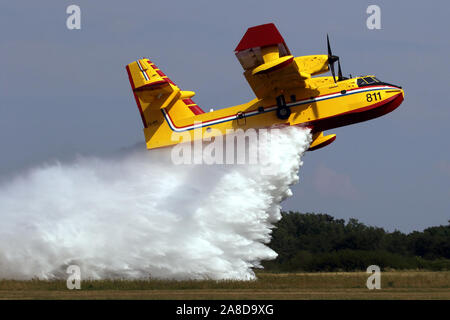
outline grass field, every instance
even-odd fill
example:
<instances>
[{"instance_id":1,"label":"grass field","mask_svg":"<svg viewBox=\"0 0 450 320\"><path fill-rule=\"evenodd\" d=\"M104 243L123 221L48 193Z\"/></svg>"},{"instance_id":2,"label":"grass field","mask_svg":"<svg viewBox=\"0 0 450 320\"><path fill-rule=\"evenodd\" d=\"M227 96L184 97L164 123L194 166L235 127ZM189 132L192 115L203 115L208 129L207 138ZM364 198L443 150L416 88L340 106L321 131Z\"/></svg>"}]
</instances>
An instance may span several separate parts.
<instances>
[{"instance_id":1,"label":"grass field","mask_svg":"<svg viewBox=\"0 0 450 320\"><path fill-rule=\"evenodd\" d=\"M287 274L257 273L258 280L252 281L223 281L201 280L197 281L149 280L108 280L82 281L80 290L67 290L65 281L50 281L34 280L28 281L0 280L0 299L237 299L241 300L250 299L450 299L450 271L440 272L414 271L381 272L381 290L367 290L366 281L369 275L364 272L314 273L293 273Z\"/></svg>"}]
</instances>

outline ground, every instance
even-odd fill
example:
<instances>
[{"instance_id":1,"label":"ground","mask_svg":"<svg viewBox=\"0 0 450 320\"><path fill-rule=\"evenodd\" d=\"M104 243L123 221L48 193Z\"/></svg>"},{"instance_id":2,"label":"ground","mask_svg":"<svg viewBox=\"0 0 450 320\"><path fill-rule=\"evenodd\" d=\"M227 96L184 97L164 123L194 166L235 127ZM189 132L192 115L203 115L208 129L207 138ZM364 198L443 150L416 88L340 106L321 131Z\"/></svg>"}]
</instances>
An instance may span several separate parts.
<instances>
[{"instance_id":1,"label":"ground","mask_svg":"<svg viewBox=\"0 0 450 320\"><path fill-rule=\"evenodd\" d=\"M28 281L0 280L0 299L236 299L240 300L251 299L446 299L450 300L450 271L435 272L421 271L390 271L381 273L381 290L367 290L366 281L369 275L364 272L314 273L300 273L278 274L261 272L257 274L258 279L254 281L215 281L211 280L189 281L158 280L154 279L144 280L107 280L81 281L81 290L67 290L65 281L48 281L34 280Z\"/></svg>"}]
</instances>

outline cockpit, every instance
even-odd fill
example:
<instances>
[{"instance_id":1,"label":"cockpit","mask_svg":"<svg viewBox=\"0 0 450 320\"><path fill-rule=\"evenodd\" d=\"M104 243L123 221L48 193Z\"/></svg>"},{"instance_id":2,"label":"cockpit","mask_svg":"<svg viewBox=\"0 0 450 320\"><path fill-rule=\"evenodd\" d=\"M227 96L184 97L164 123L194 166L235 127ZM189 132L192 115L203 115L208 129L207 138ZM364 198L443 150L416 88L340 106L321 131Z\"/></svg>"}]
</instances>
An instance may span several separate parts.
<instances>
[{"instance_id":1,"label":"cockpit","mask_svg":"<svg viewBox=\"0 0 450 320\"><path fill-rule=\"evenodd\" d=\"M366 76L357 79L357 83L358 87L360 87L380 83L382 82L375 77L373 76Z\"/></svg>"},{"instance_id":2,"label":"cockpit","mask_svg":"<svg viewBox=\"0 0 450 320\"><path fill-rule=\"evenodd\" d=\"M400 88L402 88L399 86L384 82L381 81L374 76L363 76L365 77L361 77L357 78L357 83L358 87L361 87L373 85L385 85L394 86Z\"/></svg>"}]
</instances>

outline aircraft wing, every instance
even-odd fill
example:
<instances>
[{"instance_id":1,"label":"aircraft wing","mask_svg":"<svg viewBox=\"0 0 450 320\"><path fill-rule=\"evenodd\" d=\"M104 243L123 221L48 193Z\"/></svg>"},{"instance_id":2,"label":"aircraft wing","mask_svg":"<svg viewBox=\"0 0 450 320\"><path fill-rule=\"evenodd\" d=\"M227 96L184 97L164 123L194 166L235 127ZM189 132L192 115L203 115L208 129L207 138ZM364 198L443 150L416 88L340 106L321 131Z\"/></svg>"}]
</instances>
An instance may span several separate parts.
<instances>
[{"instance_id":1,"label":"aircraft wing","mask_svg":"<svg viewBox=\"0 0 450 320\"><path fill-rule=\"evenodd\" d=\"M297 65L284 40L274 24L272 23L249 28L236 48L235 53L244 70L244 75L249 84L257 97L261 99L270 96L277 96L284 90L294 87L300 87L305 86L304 80L308 78L307 74L301 75Z\"/></svg>"},{"instance_id":2,"label":"aircraft wing","mask_svg":"<svg viewBox=\"0 0 450 320\"><path fill-rule=\"evenodd\" d=\"M269 97L276 97L285 90L292 88L306 87L305 80L311 77L311 75L317 74L327 70L327 56L307 56L295 58L290 52L283 38L273 23L261 25L249 28L236 48L235 53L244 70L244 75L255 94L260 99Z\"/></svg>"}]
</instances>

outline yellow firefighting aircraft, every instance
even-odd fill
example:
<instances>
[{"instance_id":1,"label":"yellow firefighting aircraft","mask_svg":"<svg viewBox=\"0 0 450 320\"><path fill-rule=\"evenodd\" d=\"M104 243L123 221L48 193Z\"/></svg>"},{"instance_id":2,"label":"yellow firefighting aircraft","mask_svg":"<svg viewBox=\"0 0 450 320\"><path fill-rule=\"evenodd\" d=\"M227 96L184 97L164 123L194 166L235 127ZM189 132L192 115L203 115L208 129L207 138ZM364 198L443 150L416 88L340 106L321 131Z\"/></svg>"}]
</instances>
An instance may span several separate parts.
<instances>
[{"instance_id":1,"label":"yellow firefighting aircraft","mask_svg":"<svg viewBox=\"0 0 450 320\"><path fill-rule=\"evenodd\" d=\"M183 91L160 70L156 65L146 58L130 63L126 67L134 96L140 112L144 127L147 149L169 146L178 143L177 139L173 139L173 133L189 133L192 141L197 137L207 138L227 134L232 129L265 128L284 125L309 127L314 137L309 150L314 150L326 146L335 140L336 134L323 135L323 131L379 117L396 109L404 99L404 93L401 87L380 81L374 75L352 78L346 78L342 74L339 57L332 54L328 37L327 42L328 54L294 57L290 52L284 40L274 24L270 23L249 28L235 50L236 56L244 70L244 75L257 98L243 104L205 113L191 98L196 94L191 91ZM332 76L320 77L311 77L323 73L331 70ZM338 75L336 79L334 65L338 61ZM201 134L193 134L197 131L201 129Z\"/></svg>"}]
</instances>

